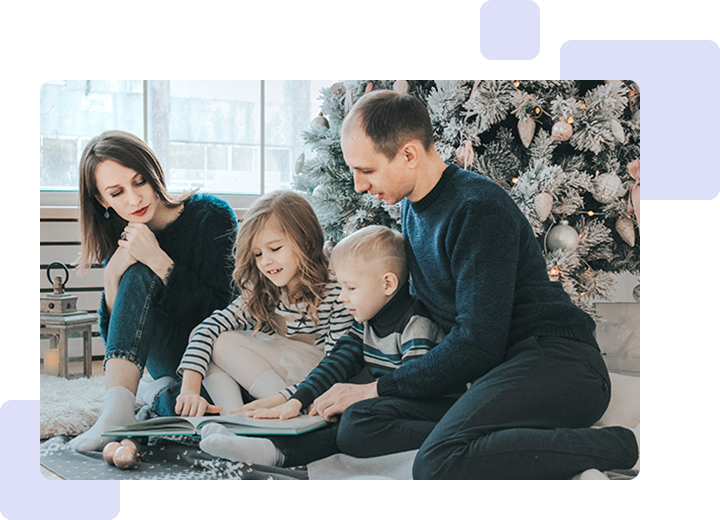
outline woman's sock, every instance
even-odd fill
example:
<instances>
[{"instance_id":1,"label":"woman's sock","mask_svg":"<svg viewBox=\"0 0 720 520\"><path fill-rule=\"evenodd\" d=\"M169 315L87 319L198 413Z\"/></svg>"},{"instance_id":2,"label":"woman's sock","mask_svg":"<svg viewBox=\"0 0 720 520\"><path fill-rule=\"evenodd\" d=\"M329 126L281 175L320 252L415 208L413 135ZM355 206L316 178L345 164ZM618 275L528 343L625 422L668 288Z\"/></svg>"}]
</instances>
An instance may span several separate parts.
<instances>
[{"instance_id":1,"label":"woman's sock","mask_svg":"<svg viewBox=\"0 0 720 520\"><path fill-rule=\"evenodd\" d=\"M283 466L284 456L268 438L238 436L233 434L222 425L210 423L202 428L201 435L200 449L211 455L233 461L273 466Z\"/></svg>"},{"instance_id":2,"label":"woman's sock","mask_svg":"<svg viewBox=\"0 0 720 520\"><path fill-rule=\"evenodd\" d=\"M74 450L81 451L101 450L107 444L117 438L101 436L107 430L114 427L135 422L135 393L122 386L114 386L105 391L103 408L100 416L92 428L69 442L69 446Z\"/></svg>"}]
</instances>

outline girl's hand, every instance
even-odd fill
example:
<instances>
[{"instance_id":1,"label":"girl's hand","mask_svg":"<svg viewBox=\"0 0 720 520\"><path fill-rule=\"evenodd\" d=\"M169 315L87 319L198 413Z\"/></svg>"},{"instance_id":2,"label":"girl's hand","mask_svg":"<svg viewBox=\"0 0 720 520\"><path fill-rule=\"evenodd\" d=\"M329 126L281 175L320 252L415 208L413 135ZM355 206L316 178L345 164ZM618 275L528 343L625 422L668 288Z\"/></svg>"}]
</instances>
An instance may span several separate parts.
<instances>
[{"instance_id":1,"label":"girl's hand","mask_svg":"<svg viewBox=\"0 0 720 520\"><path fill-rule=\"evenodd\" d=\"M271 419L275 418L284 419L289 419L298 416L302 408L302 403L298 400L292 398L283 404L267 409L258 409L247 413L247 417L252 417L260 419Z\"/></svg>"},{"instance_id":2,"label":"girl's hand","mask_svg":"<svg viewBox=\"0 0 720 520\"><path fill-rule=\"evenodd\" d=\"M155 235L147 225L139 223L129 223L124 229L118 242L118 246L129 253L140 262L146 265L152 270L164 281L167 277L173 265L172 259L161 249Z\"/></svg>"},{"instance_id":3,"label":"girl's hand","mask_svg":"<svg viewBox=\"0 0 720 520\"><path fill-rule=\"evenodd\" d=\"M286 402L285 397L279 393L269 397L255 400L245 405L238 409L228 412L231 414L242 412L247 412L256 410L273 408Z\"/></svg>"},{"instance_id":4,"label":"girl's hand","mask_svg":"<svg viewBox=\"0 0 720 520\"><path fill-rule=\"evenodd\" d=\"M222 410L222 406L210 405L205 398L196 393L188 392L182 392L176 400L175 411L178 415L200 417L206 413L218 413Z\"/></svg>"}]
</instances>

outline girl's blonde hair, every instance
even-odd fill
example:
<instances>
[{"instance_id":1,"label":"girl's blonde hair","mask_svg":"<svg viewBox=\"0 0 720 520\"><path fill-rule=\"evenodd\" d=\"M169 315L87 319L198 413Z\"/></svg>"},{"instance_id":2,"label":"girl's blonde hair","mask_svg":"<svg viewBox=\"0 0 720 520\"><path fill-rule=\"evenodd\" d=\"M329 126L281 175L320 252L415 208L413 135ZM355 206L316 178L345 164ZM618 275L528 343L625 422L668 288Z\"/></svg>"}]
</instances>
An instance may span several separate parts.
<instances>
[{"instance_id":1,"label":"girl's blonde hair","mask_svg":"<svg viewBox=\"0 0 720 520\"><path fill-rule=\"evenodd\" d=\"M288 239L297 258L298 266L299 287L295 294L289 295L290 302L306 304L304 311L316 325L319 321L318 308L323 299L325 287L329 280L328 260L323 251L324 236L320 223L311 205L302 195L290 190L278 190L267 194L257 200L249 209L242 221L238 234L235 249L236 266L232 277L242 293L244 305L239 311L245 311L258 320L253 332L269 332L277 330L278 324L275 311L281 298L281 290L261 273L257 266L252 243L273 216L280 230Z\"/></svg>"}]
</instances>

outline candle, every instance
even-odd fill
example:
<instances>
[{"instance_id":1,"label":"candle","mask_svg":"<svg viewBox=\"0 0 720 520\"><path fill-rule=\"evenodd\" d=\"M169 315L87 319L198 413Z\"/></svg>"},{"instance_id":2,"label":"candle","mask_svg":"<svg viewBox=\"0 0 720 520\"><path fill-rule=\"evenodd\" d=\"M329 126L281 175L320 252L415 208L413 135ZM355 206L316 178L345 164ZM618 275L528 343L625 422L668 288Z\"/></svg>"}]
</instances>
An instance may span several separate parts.
<instances>
[{"instance_id":1,"label":"candle","mask_svg":"<svg viewBox=\"0 0 720 520\"><path fill-rule=\"evenodd\" d=\"M58 376L59 372L59 349L51 349L46 352L44 360L44 369L45 373L49 375Z\"/></svg>"}]
</instances>

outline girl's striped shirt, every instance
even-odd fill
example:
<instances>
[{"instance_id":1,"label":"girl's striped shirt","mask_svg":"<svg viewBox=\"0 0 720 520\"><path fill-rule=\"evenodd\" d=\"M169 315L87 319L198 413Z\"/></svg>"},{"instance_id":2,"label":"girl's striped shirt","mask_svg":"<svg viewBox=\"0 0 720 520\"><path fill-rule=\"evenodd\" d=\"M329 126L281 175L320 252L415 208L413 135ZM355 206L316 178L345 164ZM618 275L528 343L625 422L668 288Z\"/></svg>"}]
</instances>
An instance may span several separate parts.
<instances>
[{"instance_id":1,"label":"girl's striped shirt","mask_svg":"<svg viewBox=\"0 0 720 520\"><path fill-rule=\"evenodd\" d=\"M316 348L328 355L338 340L351 328L354 320L339 299L341 288L337 282L331 281L325 286L323 300L318 307L318 321L316 325L308 314L303 312L306 304L291 305L281 299L275 311L282 318L281 323L287 323L287 331L283 331L288 338L298 335L314 335L314 346L309 344L307 348ZM193 331L177 372L180 377L185 369L191 369L205 375L212 356L213 344L220 334L227 331L242 330L252 330L257 323L256 319L241 309L244 302L242 295L224 309L216 310ZM282 393L287 397L294 392L294 386Z\"/></svg>"}]
</instances>

